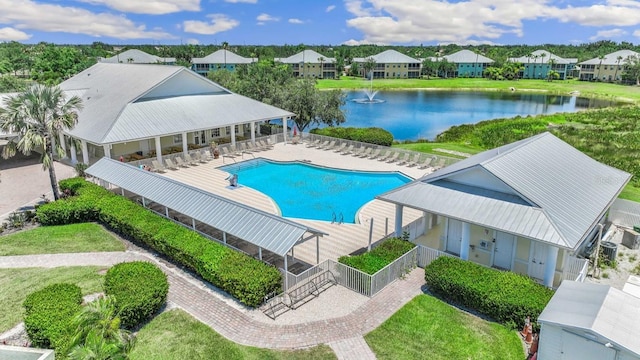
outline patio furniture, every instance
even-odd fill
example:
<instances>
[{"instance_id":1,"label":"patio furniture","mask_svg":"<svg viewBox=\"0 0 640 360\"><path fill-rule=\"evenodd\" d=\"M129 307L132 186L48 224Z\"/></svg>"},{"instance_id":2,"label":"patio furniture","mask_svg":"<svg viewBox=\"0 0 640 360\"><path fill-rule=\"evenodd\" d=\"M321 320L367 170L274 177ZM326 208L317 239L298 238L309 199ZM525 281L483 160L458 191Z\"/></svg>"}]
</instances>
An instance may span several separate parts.
<instances>
[{"instance_id":1,"label":"patio furniture","mask_svg":"<svg viewBox=\"0 0 640 360\"><path fill-rule=\"evenodd\" d=\"M180 167L187 168L189 167L187 163L180 158L180 157L177 156L173 159L175 160L175 164Z\"/></svg>"},{"instance_id":2,"label":"patio furniture","mask_svg":"<svg viewBox=\"0 0 640 360\"><path fill-rule=\"evenodd\" d=\"M193 159L203 164L208 162L208 161L204 155L199 151L197 151L193 153Z\"/></svg>"},{"instance_id":3,"label":"patio furniture","mask_svg":"<svg viewBox=\"0 0 640 360\"><path fill-rule=\"evenodd\" d=\"M264 150L273 149L273 146L266 142L267 141L259 140L258 142L259 144Z\"/></svg>"},{"instance_id":4,"label":"patio furniture","mask_svg":"<svg viewBox=\"0 0 640 360\"><path fill-rule=\"evenodd\" d=\"M398 161L397 160L397 165L403 165L407 163L409 161L410 155L409 153L405 153L403 157Z\"/></svg>"},{"instance_id":5,"label":"patio furniture","mask_svg":"<svg viewBox=\"0 0 640 360\"><path fill-rule=\"evenodd\" d=\"M319 147L319 149L325 150L330 149L335 145L336 141L334 140L332 141L327 145L322 147Z\"/></svg>"},{"instance_id":6,"label":"patio furniture","mask_svg":"<svg viewBox=\"0 0 640 360\"><path fill-rule=\"evenodd\" d=\"M406 166L411 167L416 166L420 163L419 162L421 154L415 154L413 158L413 159L408 162L407 162Z\"/></svg>"},{"instance_id":7,"label":"patio furniture","mask_svg":"<svg viewBox=\"0 0 640 360\"><path fill-rule=\"evenodd\" d=\"M198 161L196 159L192 158L190 154L189 153L185 153L187 154L184 154L184 159L187 164L192 166L196 166L198 165Z\"/></svg>"},{"instance_id":8,"label":"patio furniture","mask_svg":"<svg viewBox=\"0 0 640 360\"><path fill-rule=\"evenodd\" d=\"M433 165L433 170L435 171L443 168L444 166L445 168L446 160L444 159L440 159L434 167Z\"/></svg>"},{"instance_id":9,"label":"patio furniture","mask_svg":"<svg viewBox=\"0 0 640 360\"><path fill-rule=\"evenodd\" d=\"M367 158L370 159L375 159L379 157L381 153L381 149L377 149L372 152L372 154Z\"/></svg>"},{"instance_id":10,"label":"patio furniture","mask_svg":"<svg viewBox=\"0 0 640 360\"><path fill-rule=\"evenodd\" d=\"M174 164L172 160L170 159L165 159L165 163L167 168L173 170L178 170L178 166Z\"/></svg>"},{"instance_id":11,"label":"patio furniture","mask_svg":"<svg viewBox=\"0 0 640 360\"><path fill-rule=\"evenodd\" d=\"M343 150L340 154L345 155L350 154L353 150L354 149L354 145L349 145L349 147Z\"/></svg>"},{"instance_id":12,"label":"patio furniture","mask_svg":"<svg viewBox=\"0 0 640 360\"><path fill-rule=\"evenodd\" d=\"M152 169L154 172L158 172L161 173L166 171L166 168L162 165L156 160L152 160Z\"/></svg>"},{"instance_id":13,"label":"patio furniture","mask_svg":"<svg viewBox=\"0 0 640 360\"><path fill-rule=\"evenodd\" d=\"M424 160L423 163L418 165L418 169L425 169L429 167L431 163L435 160L435 157L429 157Z\"/></svg>"},{"instance_id":14,"label":"patio furniture","mask_svg":"<svg viewBox=\"0 0 640 360\"><path fill-rule=\"evenodd\" d=\"M373 149L370 147L368 147L364 149L365 150L359 153L359 154L353 156L357 156L363 158L364 158L368 157Z\"/></svg>"},{"instance_id":15,"label":"patio furniture","mask_svg":"<svg viewBox=\"0 0 640 360\"><path fill-rule=\"evenodd\" d=\"M400 154L399 152L395 152L387 159L384 160L388 163L393 163L397 161Z\"/></svg>"},{"instance_id":16,"label":"patio furniture","mask_svg":"<svg viewBox=\"0 0 640 360\"><path fill-rule=\"evenodd\" d=\"M347 143L346 142L342 142L340 146L335 149L334 152L339 153L344 150L347 147Z\"/></svg>"},{"instance_id":17,"label":"patio furniture","mask_svg":"<svg viewBox=\"0 0 640 360\"><path fill-rule=\"evenodd\" d=\"M320 141L322 141L319 139L317 139L312 142L307 143L306 147L310 148L312 147L316 147L320 145Z\"/></svg>"},{"instance_id":18,"label":"patio furniture","mask_svg":"<svg viewBox=\"0 0 640 360\"><path fill-rule=\"evenodd\" d=\"M392 157L396 152L392 151L394 150L388 150L386 154L378 158L378 161L386 161Z\"/></svg>"}]
</instances>

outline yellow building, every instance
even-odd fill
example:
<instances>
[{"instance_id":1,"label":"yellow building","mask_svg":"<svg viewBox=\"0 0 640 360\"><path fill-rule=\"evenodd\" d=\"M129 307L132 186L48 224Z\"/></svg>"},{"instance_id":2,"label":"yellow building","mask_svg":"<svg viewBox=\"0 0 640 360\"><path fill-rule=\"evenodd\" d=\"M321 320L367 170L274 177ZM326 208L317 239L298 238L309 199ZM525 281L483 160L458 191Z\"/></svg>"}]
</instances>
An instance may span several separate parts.
<instances>
[{"instance_id":1,"label":"yellow building","mask_svg":"<svg viewBox=\"0 0 640 360\"><path fill-rule=\"evenodd\" d=\"M617 82L622 80L627 58L631 56L640 56L639 53L629 50L621 50L608 54L601 58L599 57L578 63L580 68L579 77L580 80L593 81L598 81Z\"/></svg>"},{"instance_id":2,"label":"yellow building","mask_svg":"<svg viewBox=\"0 0 640 360\"><path fill-rule=\"evenodd\" d=\"M299 77L325 79L333 79L337 77L335 62L335 58L330 58L323 55L312 50L305 50L301 52L286 58L275 58L274 61L290 65L295 77Z\"/></svg>"},{"instance_id":3,"label":"yellow building","mask_svg":"<svg viewBox=\"0 0 640 360\"><path fill-rule=\"evenodd\" d=\"M366 58L354 58L352 63L357 63L359 67L359 73L363 76L383 79L412 78L420 78L421 61L398 52L394 50L387 50L383 52ZM373 61L374 65L371 74L365 74L365 64L369 61Z\"/></svg>"}]
</instances>

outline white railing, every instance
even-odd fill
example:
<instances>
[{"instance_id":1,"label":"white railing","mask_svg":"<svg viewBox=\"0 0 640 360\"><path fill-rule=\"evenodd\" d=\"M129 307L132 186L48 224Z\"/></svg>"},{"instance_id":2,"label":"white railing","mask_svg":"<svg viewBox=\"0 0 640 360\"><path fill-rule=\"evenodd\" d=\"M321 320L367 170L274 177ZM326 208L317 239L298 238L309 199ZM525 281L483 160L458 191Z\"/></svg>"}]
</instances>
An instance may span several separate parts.
<instances>
[{"instance_id":1,"label":"white railing","mask_svg":"<svg viewBox=\"0 0 640 360\"><path fill-rule=\"evenodd\" d=\"M411 241L425 234L425 217L421 215L421 217L406 225L402 228L403 234L407 233L409 236L408 240Z\"/></svg>"},{"instance_id":2,"label":"white railing","mask_svg":"<svg viewBox=\"0 0 640 360\"><path fill-rule=\"evenodd\" d=\"M329 268L328 260L326 260L310 268L297 275L283 270L284 274L283 276L286 276L286 282L282 285L285 287L284 291L294 288L299 284L301 284L310 278L320 273L328 270Z\"/></svg>"},{"instance_id":3,"label":"white railing","mask_svg":"<svg viewBox=\"0 0 640 360\"><path fill-rule=\"evenodd\" d=\"M581 259L571 256L569 256L564 267L563 275L562 280L570 280L579 282L583 282L587 276L589 260L587 259Z\"/></svg>"},{"instance_id":4,"label":"white railing","mask_svg":"<svg viewBox=\"0 0 640 360\"><path fill-rule=\"evenodd\" d=\"M429 265L433 261L439 257L442 256L457 257L453 255L439 250L438 250L427 247L420 245L416 245L417 253L417 266L423 268Z\"/></svg>"},{"instance_id":5,"label":"white railing","mask_svg":"<svg viewBox=\"0 0 640 360\"><path fill-rule=\"evenodd\" d=\"M388 265L371 276L371 296L379 292L385 287L397 279L402 277L416 267L417 263L417 247L412 249Z\"/></svg>"}]
</instances>

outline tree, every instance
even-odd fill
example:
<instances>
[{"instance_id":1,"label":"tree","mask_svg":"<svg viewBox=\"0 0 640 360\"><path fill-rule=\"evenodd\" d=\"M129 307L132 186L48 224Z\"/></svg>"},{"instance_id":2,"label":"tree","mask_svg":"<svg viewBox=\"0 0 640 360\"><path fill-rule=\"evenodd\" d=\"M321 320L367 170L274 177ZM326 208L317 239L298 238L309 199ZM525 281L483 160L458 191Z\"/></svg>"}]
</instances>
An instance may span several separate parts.
<instances>
[{"instance_id":1,"label":"tree","mask_svg":"<svg viewBox=\"0 0 640 360\"><path fill-rule=\"evenodd\" d=\"M60 157L64 157L65 153L59 141L59 135L62 131L73 128L77 122L78 113L82 108L82 100L76 96L66 99L65 95L59 87L52 87L36 84L21 93L4 99L4 108L0 107L0 130L8 131L12 129L20 135L18 140L12 139L6 144L2 155L5 159L15 155L17 150L27 155L36 150L42 150L41 162L44 170L48 170L52 189L55 201L60 198L55 171L53 164L54 154Z\"/></svg>"},{"instance_id":2,"label":"tree","mask_svg":"<svg viewBox=\"0 0 640 360\"><path fill-rule=\"evenodd\" d=\"M620 63L623 59L623 57L622 56L618 56L617 59L617 63L614 75L614 81L617 81L617 73L620 67Z\"/></svg>"},{"instance_id":3,"label":"tree","mask_svg":"<svg viewBox=\"0 0 640 360\"><path fill-rule=\"evenodd\" d=\"M317 90L315 80L311 79L303 79L301 80L293 81L291 85L283 89L286 94L285 101L281 107L296 114L296 116L294 120L299 130L303 131L311 125L318 124L325 124L331 126L338 125L346 121L345 115L341 108L345 105L346 96L341 90L321 91Z\"/></svg>"},{"instance_id":4,"label":"tree","mask_svg":"<svg viewBox=\"0 0 640 360\"><path fill-rule=\"evenodd\" d=\"M627 57L625 61L625 66L624 75L626 79L635 80L636 85L640 87L640 56L636 55L634 56L632 55Z\"/></svg>"},{"instance_id":5,"label":"tree","mask_svg":"<svg viewBox=\"0 0 640 360\"><path fill-rule=\"evenodd\" d=\"M600 55L602 56L598 56L599 61L600 60L598 68L598 72L597 79L598 81L602 80L600 78L600 73L602 65L603 60L606 58L604 55Z\"/></svg>"},{"instance_id":6,"label":"tree","mask_svg":"<svg viewBox=\"0 0 640 360\"><path fill-rule=\"evenodd\" d=\"M560 75L557 71L553 70L549 70L547 76L547 81L551 82L555 79L559 79Z\"/></svg>"},{"instance_id":7,"label":"tree","mask_svg":"<svg viewBox=\"0 0 640 360\"><path fill-rule=\"evenodd\" d=\"M374 69L376 65L376 61L372 57L368 57L365 61L363 65L364 73L365 77L369 77L373 80L373 69Z\"/></svg>"},{"instance_id":8,"label":"tree","mask_svg":"<svg viewBox=\"0 0 640 360\"><path fill-rule=\"evenodd\" d=\"M421 70L422 74L427 76L427 80L430 76L437 76L438 68L438 63L430 58L425 58L422 63L422 68Z\"/></svg>"},{"instance_id":9,"label":"tree","mask_svg":"<svg viewBox=\"0 0 640 360\"><path fill-rule=\"evenodd\" d=\"M224 41L226 42L222 42L222 46L224 57L224 62L225 70L227 66L226 57L226 53L229 45L228 42Z\"/></svg>"},{"instance_id":10,"label":"tree","mask_svg":"<svg viewBox=\"0 0 640 360\"><path fill-rule=\"evenodd\" d=\"M445 58L443 58L439 61L438 66L438 71L444 78L448 78L450 72L455 72L456 68L456 64L452 63L451 63Z\"/></svg>"}]
</instances>

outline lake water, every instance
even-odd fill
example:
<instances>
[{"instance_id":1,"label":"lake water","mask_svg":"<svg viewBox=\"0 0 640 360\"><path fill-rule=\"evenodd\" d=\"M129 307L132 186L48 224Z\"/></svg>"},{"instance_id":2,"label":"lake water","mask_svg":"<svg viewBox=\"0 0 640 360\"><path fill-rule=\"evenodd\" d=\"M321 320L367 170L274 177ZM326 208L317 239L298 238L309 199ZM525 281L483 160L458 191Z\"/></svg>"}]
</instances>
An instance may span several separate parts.
<instances>
[{"instance_id":1,"label":"lake water","mask_svg":"<svg viewBox=\"0 0 640 360\"><path fill-rule=\"evenodd\" d=\"M379 91L374 98L385 101L380 103L359 103L354 100L367 98L364 91L347 91L347 102L345 107L347 122L341 126L364 127L381 127L391 132L396 140L434 139L436 135L454 125L473 123L491 119L562 112L574 112L580 110L618 105L618 103L606 100L582 98L574 96L494 92L417 91Z\"/></svg>"}]
</instances>

